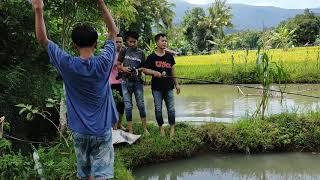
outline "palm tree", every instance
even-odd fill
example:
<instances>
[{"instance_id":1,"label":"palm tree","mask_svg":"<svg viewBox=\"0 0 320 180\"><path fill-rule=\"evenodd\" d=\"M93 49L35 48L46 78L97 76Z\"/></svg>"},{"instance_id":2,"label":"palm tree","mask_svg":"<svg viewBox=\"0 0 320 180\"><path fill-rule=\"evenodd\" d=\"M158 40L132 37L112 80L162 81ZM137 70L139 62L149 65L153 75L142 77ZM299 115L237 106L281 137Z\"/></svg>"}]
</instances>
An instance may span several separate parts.
<instances>
[{"instance_id":1,"label":"palm tree","mask_svg":"<svg viewBox=\"0 0 320 180\"><path fill-rule=\"evenodd\" d=\"M231 7L230 7L226 4L226 0L215 0L215 1L211 7L209 7L208 12L209 10L209 14L206 18L206 23L207 23L209 28L212 32L212 33L223 37L224 35L224 28L226 27L230 28L234 26L233 25L231 22L231 20L233 16L231 13Z\"/></svg>"},{"instance_id":2,"label":"palm tree","mask_svg":"<svg viewBox=\"0 0 320 180\"><path fill-rule=\"evenodd\" d=\"M166 0L159 0L155 1L148 1L149 7L151 7L151 12L150 12L153 17L155 25L160 29L167 29L171 27L173 20L175 16L175 12L173 12L172 7L175 5L172 3L170 3ZM154 5L150 6L150 3Z\"/></svg>"}]
</instances>

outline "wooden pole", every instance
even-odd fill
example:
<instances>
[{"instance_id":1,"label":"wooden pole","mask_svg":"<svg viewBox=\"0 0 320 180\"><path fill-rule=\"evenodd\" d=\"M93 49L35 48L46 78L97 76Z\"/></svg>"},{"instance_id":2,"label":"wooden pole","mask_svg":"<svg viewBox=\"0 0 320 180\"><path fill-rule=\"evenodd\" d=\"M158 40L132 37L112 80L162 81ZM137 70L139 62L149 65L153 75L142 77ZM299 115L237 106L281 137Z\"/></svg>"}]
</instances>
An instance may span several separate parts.
<instances>
[{"instance_id":1,"label":"wooden pole","mask_svg":"<svg viewBox=\"0 0 320 180\"><path fill-rule=\"evenodd\" d=\"M0 118L0 140L2 138L3 134L3 129L5 117L4 116Z\"/></svg>"}]
</instances>

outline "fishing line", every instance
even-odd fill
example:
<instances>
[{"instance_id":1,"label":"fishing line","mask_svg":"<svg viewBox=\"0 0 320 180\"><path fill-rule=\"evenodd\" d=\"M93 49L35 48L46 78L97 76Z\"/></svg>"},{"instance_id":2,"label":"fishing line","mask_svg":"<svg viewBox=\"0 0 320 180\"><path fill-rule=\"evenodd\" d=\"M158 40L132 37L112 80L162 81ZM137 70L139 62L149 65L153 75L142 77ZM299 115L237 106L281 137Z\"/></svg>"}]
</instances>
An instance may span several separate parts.
<instances>
[{"instance_id":1,"label":"fishing line","mask_svg":"<svg viewBox=\"0 0 320 180\"><path fill-rule=\"evenodd\" d=\"M270 89L269 90L265 88L255 87L247 85L239 84L234 84L218 82L209 80L206 80L194 78L190 78L175 76L168 76L163 74L163 77L166 78L174 78L178 79L189 80L201 82L217 84L227 85L234 86L242 87L252 89L268 91L281 93L282 94L286 94L299 96L313 98L320 99L320 96L309 95L297 93L291 92L282 91L278 90Z\"/></svg>"}]
</instances>

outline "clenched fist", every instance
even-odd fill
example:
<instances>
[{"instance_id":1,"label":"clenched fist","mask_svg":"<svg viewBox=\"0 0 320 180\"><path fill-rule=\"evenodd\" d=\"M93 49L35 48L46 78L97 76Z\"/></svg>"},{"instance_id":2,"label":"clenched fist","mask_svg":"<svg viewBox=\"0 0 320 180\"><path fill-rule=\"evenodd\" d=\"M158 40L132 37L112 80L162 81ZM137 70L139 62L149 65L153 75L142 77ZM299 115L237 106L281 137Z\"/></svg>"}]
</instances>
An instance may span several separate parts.
<instances>
[{"instance_id":1,"label":"clenched fist","mask_svg":"<svg viewBox=\"0 0 320 180\"><path fill-rule=\"evenodd\" d=\"M43 0L32 0L32 4L34 9L36 10L37 9L43 9L44 5Z\"/></svg>"}]
</instances>

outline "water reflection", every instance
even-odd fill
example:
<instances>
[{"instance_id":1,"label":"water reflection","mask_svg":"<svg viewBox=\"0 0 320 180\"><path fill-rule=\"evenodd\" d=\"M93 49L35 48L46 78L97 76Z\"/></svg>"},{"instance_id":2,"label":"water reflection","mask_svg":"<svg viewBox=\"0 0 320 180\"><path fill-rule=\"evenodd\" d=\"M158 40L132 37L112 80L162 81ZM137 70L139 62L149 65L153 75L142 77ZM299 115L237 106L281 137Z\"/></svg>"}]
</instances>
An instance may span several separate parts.
<instances>
[{"instance_id":1,"label":"water reflection","mask_svg":"<svg viewBox=\"0 0 320 180\"><path fill-rule=\"evenodd\" d=\"M231 122L243 117L253 114L261 98L258 96L243 96L236 87L225 85L184 85L181 94L175 98L177 121L206 122ZM283 112L302 112L319 109L320 104L318 99L311 98L292 95L287 95L282 101L280 97L270 98L267 110L267 114L275 114ZM287 85L286 91L293 92L298 92L310 95L320 96L320 85ZM148 118L150 121L154 121L154 109L150 86L145 86L145 99ZM246 94L259 94L258 90L242 88L242 91ZM135 119L138 119L138 112L135 108L134 113ZM166 119L165 110L164 112L165 117Z\"/></svg>"},{"instance_id":2,"label":"water reflection","mask_svg":"<svg viewBox=\"0 0 320 180\"><path fill-rule=\"evenodd\" d=\"M295 180L299 179L308 180L313 180L320 179L320 167L318 166L320 162L320 155L308 153L288 153L284 154L276 154L250 155L241 155L233 154L225 155L209 154L186 160L180 160L173 162L144 167L133 172L136 178L136 179L147 180L201 180L221 180L219 179L228 180Z\"/></svg>"}]
</instances>

